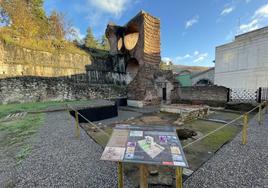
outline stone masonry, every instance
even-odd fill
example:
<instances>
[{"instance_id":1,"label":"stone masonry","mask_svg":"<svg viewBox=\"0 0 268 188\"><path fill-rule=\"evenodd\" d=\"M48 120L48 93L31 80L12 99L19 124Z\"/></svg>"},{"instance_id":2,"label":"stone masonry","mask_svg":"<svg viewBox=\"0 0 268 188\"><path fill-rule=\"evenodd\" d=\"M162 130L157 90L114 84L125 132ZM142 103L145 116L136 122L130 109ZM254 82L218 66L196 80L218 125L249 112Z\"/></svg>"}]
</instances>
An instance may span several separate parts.
<instances>
[{"instance_id":1,"label":"stone masonry","mask_svg":"<svg viewBox=\"0 0 268 188\"><path fill-rule=\"evenodd\" d=\"M0 78L4 78L22 76L35 76L54 77L72 75L77 74L86 73L85 65L91 64L91 60L90 55L85 55L66 53L59 53L55 54L48 52L29 49L24 48L19 46L5 44L2 42L0 42Z\"/></svg>"},{"instance_id":2,"label":"stone masonry","mask_svg":"<svg viewBox=\"0 0 268 188\"><path fill-rule=\"evenodd\" d=\"M64 100L87 99L92 99L115 98L126 97L126 87L117 86L113 85L91 85L84 79L73 78L67 77L48 78L42 77L15 77L9 78L1 79L0 86L0 104L15 103L35 102L48 101L60 101ZM80 78L84 78L82 74Z\"/></svg>"}]
</instances>

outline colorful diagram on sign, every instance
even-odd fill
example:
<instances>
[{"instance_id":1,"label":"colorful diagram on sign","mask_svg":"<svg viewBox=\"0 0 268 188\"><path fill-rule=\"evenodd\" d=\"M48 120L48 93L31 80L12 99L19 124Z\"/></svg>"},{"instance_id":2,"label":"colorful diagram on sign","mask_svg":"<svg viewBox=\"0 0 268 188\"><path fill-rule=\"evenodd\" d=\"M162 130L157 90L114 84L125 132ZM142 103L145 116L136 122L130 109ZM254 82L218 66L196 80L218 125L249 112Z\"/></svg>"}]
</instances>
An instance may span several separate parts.
<instances>
[{"instance_id":1,"label":"colorful diagram on sign","mask_svg":"<svg viewBox=\"0 0 268 188\"><path fill-rule=\"evenodd\" d=\"M179 140L177 136L174 128L168 127L157 127L159 126L150 127L127 125L119 125L115 127L111 137L102 155L101 160L116 161L135 163L153 164L160 165L179 166L184 167L188 167L188 165L184 154Z\"/></svg>"}]
</instances>

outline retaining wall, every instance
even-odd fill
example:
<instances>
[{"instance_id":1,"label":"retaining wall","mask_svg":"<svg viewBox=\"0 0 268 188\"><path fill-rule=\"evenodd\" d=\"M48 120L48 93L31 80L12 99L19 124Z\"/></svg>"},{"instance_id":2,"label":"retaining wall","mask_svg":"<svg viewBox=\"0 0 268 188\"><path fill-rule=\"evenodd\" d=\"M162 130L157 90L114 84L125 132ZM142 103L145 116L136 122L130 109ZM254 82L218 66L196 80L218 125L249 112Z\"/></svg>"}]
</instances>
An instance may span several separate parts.
<instances>
[{"instance_id":1,"label":"retaining wall","mask_svg":"<svg viewBox=\"0 0 268 188\"><path fill-rule=\"evenodd\" d=\"M178 98L177 101L185 103L198 104L207 104L213 106L223 106L227 103L228 89L224 87L220 86L194 86L190 87L181 87L177 89Z\"/></svg>"},{"instance_id":2,"label":"retaining wall","mask_svg":"<svg viewBox=\"0 0 268 188\"><path fill-rule=\"evenodd\" d=\"M112 97L115 98L122 97L126 97L126 88L121 86L111 85L95 85L89 84L87 80L84 79L83 75L78 77L55 77L51 78L47 77L16 77L10 78L0 79L0 104L15 103L36 102L43 101L64 100L87 99L96 99Z\"/></svg>"}]
</instances>

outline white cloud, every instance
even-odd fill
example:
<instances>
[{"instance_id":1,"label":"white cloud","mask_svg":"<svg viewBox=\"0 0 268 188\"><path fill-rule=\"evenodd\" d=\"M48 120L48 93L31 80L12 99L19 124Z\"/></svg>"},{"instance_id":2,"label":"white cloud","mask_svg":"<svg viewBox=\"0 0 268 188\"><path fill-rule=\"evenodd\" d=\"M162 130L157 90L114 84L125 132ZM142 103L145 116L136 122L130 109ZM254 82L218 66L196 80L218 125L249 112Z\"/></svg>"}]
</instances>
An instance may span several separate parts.
<instances>
[{"instance_id":1,"label":"white cloud","mask_svg":"<svg viewBox=\"0 0 268 188\"><path fill-rule=\"evenodd\" d=\"M193 57L189 54L187 54L183 56L178 56L174 59L181 61L179 60L183 60Z\"/></svg>"},{"instance_id":2,"label":"white cloud","mask_svg":"<svg viewBox=\"0 0 268 188\"><path fill-rule=\"evenodd\" d=\"M69 41L77 40L78 42L82 43L84 38L85 38L85 35L81 33L81 32L79 28L73 26L71 29L73 30L73 33L68 35L67 38Z\"/></svg>"},{"instance_id":3,"label":"white cloud","mask_svg":"<svg viewBox=\"0 0 268 188\"><path fill-rule=\"evenodd\" d=\"M259 20L257 19L255 19L250 22L246 24L242 24L239 28L239 32L242 33L243 33L255 30L259 28L260 27L259 24Z\"/></svg>"},{"instance_id":4,"label":"white cloud","mask_svg":"<svg viewBox=\"0 0 268 188\"><path fill-rule=\"evenodd\" d=\"M127 8L130 3L132 3L131 0L88 0L89 4L91 5L100 11L107 13L112 14L116 16L121 16L121 15Z\"/></svg>"},{"instance_id":5,"label":"white cloud","mask_svg":"<svg viewBox=\"0 0 268 188\"><path fill-rule=\"evenodd\" d=\"M235 10L235 7L233 6L229 7L226 7L222 10L221 15L224 16L229 14Z\"/></svg>"},{"instance_id":6,"label":"white cloud","mask_svg":"<svg viewBox=\"0 0 268 188\"><path fill-rule=\"evenodd\" d=\"M185 27L187 29L191 27L195 24L198 23L199 19L199 18L198 14L197 16L195 16L191 19L187 21L186 20Z\"/></svg>"},{"instance_id":7,"label":"white cloud","mask_svg":"<svg viewBox=\"0 0 268 188\"><path fill-rule=\"evenodd\" d=\"M80 29L76 27L71 28L74 30L78 38L81 39L85 38L85 35L81 33Z\"/></svg>"},{"instance_id":8,"label":"white cloud","mask_svg":"<svg viewBox=\"0 0 268 188\"><path fill-rule=\"evenodd\" d=\"M268 18L268 2L267 4L261 7L255 11L253 18Z\"/></svg>"},{"instance_id":9,"label":"white cloud","mask_svg":"<svg viewBox=\"0 0 268 188\"><path fill-rule=\"evenodd\" d=\"M169 62L173 60L172 59L168 57L164 57L161 59L165 62Z\"/></svg>"},{"instance_id":10,"label":"white cloud","mask_svg":"<svg viewBox=\"0 0 268 188\"><path fill-rule=\"evenodd\" d=\"M178 56L174 58L168 58L174 60L171 62L174 62L176 64L187 64L200 63L204 61L208 58L208 53L200 53L200 52L196 50L196 51L192 52L194 53L188 54L190 53L180 56Z\"/></svg>"},{"instance_id":11,"label":"white cloud","mask_svg":"<svg viewBox=\"0 0 268 188\"><path fill-rule=\"evenodd\" d=\"M202 62L203 61L208 57L208 53L205 53L198 55L198 57L192 61L195 63Z\"/></svg>"},{"instance_id":12,"label":"white cloud","mask_svg":"<svg viewBox=\"0 0 268 188\"><path fill-rule=\"evenodd\" d=\"M240 34L254 30L258 29L263 26L267 22L268 14L268 3L267 3L255 11L253 16L251 18L249 22L244 24L240 25L238 33Z\"/></svg>"}]
</instances>

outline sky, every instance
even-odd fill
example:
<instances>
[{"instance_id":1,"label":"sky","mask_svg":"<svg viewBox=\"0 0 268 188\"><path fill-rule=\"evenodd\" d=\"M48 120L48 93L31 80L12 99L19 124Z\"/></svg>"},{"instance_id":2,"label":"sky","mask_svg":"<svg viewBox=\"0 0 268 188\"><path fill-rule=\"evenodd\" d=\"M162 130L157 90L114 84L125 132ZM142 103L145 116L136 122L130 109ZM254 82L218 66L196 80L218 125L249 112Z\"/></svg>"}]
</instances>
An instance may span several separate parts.
<instances>
[{"instance_id":1,"label":"sky","mask_svg":"<svg viewBox=\"0 0 268 188\"><path fill-rule=\"evenodd\" d=\"M195 66L214 66L213 60L215 59L215 47L230 42L234 40L234 36L240 34L266 26L268 26L268 0L74 0L45 0L45 8L48 15L53 10L62 11L71 22L81 38L85 36L87 28L91 26L95 36L99 38L104 34L106 26L110 21L119 25L123 25L140 11L143 10L160 19L161 23L161 56L163 60L170 60L175 64L179 64Z\"/></svg>"}]
</instances>

